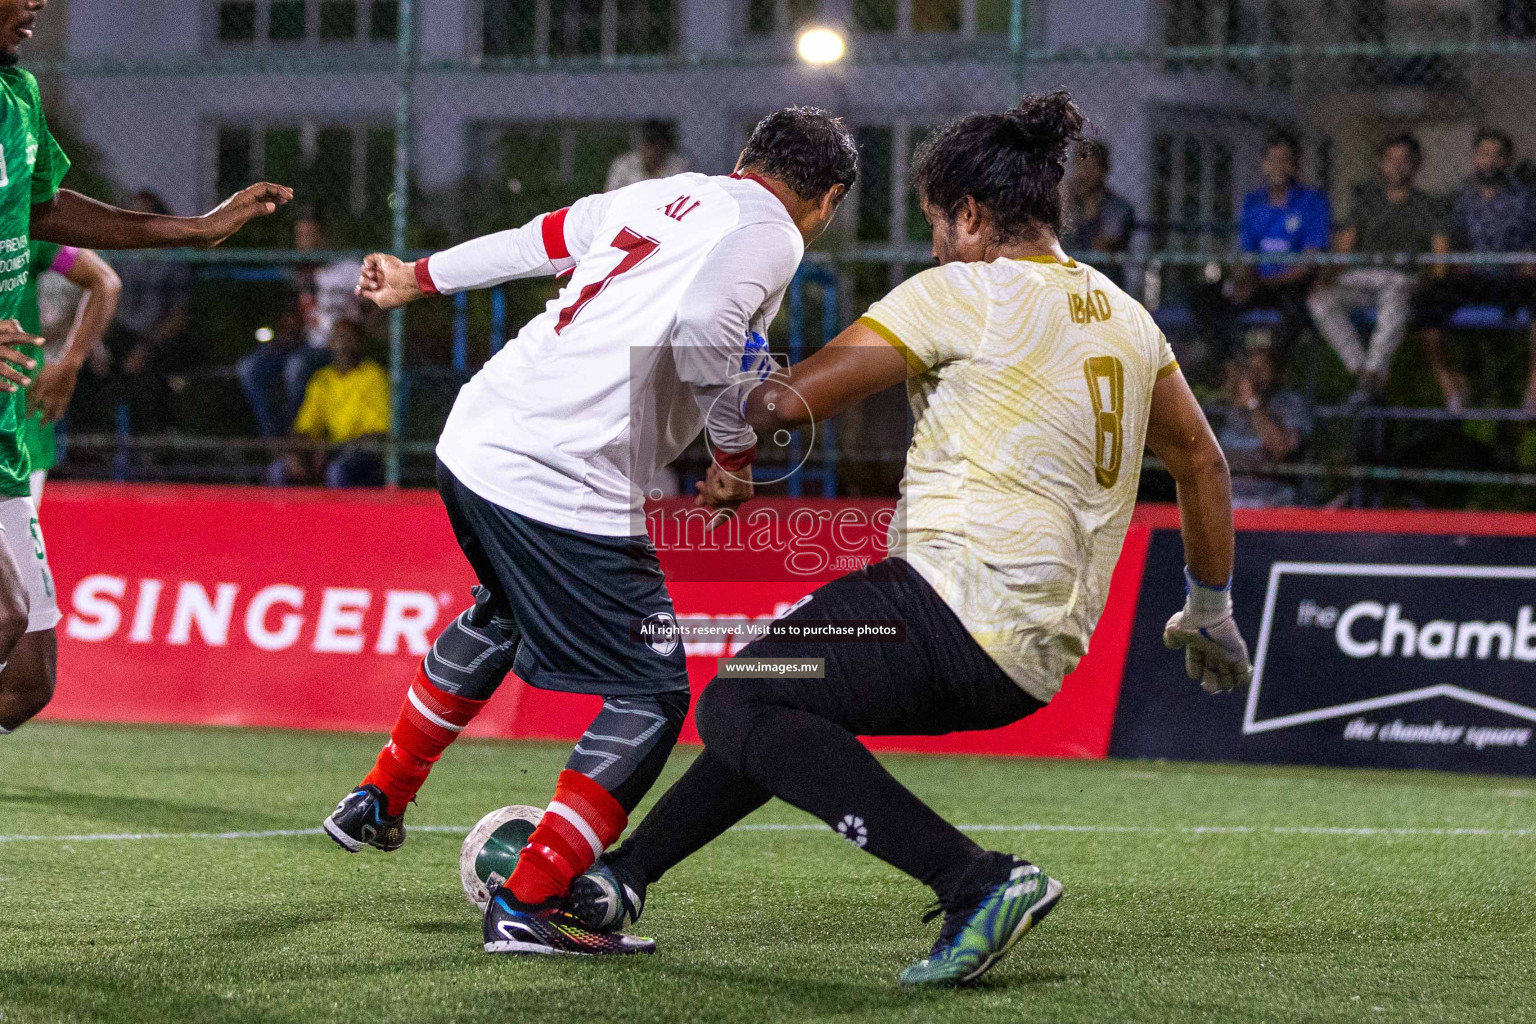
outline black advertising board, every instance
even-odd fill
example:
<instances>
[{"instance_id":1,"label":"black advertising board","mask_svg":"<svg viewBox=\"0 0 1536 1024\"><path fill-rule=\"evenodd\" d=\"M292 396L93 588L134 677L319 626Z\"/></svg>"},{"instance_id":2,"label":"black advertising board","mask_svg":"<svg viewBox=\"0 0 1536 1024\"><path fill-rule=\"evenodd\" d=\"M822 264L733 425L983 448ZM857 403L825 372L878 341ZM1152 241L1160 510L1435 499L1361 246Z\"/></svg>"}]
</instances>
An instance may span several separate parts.
<instances>
[{"instance_id":1,"label":"black advertising board","mask_svg":"<svg viewBox=\"0 0 1536 1024\"><path fill-rule=\"evenodd\" d=\"M1165 619L1183 604L1182 546L1178 531L1160 528L1152 536L1110 747L1111 756L1389 767L1536 774L1536 538L1347 533L1240 532L1233 594L1238 621L1254 655L1255 678L1247 692L1210 696L1183 675L1181 656L1161 646Z\"/></svg>"}]
</instances>

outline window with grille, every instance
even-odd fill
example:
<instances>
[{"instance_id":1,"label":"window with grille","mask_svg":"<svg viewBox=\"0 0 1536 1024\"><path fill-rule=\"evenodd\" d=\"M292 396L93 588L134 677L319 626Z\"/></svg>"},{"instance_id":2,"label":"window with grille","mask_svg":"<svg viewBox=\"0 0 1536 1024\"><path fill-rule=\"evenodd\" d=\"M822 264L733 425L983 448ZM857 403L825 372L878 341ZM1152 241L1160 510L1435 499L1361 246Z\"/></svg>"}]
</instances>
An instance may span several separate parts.
<instances>
[{"instance_id":1,"label":"window with grille","mask_svg":"<svg viewBox=\"0 0 1536 1024\"><path fill-rule=\"evenodd\" d=\"M304 197L305 205L314 207L331 227L332 242L349 241L356 244L382 244L389 238L389 196L393 187L394 129L371 125L309 123L223 124L214 132L214 196L225 197L256 180L269 180L291 185ZM286 244L280 237L272 242Z\"/></svg>"},{"instance_id":2,"label":"window with grille","mask_svg":"<svg viewBox=\"0 0 1536 1024\"><path fill-rule=\"evenodd\" d=\"M821 13L819 0L748 0L746 7L746 30L748 35L766 35L783 32L794 32L816 21ZM855 0L855 6L865 0Z\"/></svg>"},{"instance_id":3,"label":"window with grille","mask_svg":"<svg viewBox=\"0 0 1536 1024\"><path fill-rule=\"evenodd\" d=\"M603 191L612 162L633 147L635 125L619 122L522 122L477 124L471 130L475 163L470 170L477 192L466 230L473 231L500 225L524 223L538 214L566 206L576 199Z\"/></svg>"},{"instance_id":4,"label":"window with grille","mask_svg":"<svg viewBox=\"0 0 1536 1024\"><path fill-rule=\"evenodd\" d=\"M666 55L676 49L677 0L484 0L481 27L481 53L488 57L608 57L616 55Z\"/></svg>"},{"instance_id":5,"label":"window with grille","mask_svg":"<svg viewBox=\"0 0 1536 1024\"><path fill-rule=\"evenodd\" d=\"M969 35L995 35L1009 33L1014 0L853 0L851 8L852 27L860 32L906 35L956 34ZM770 7L768 0L753 0Z\"/></svg>"},{"instance_id":6,"label":"window with grille","mask_svg":"<svg viewBox=\"0 0 1536 1024\"><path fill-rule=\"evenodd\" d=\"M256 34L256 12L257 4L251 0L240 0L240 2L228 2L220 3L217 10L217 38L222 43L235 44L255 42Z\"/></svg>"},{"instance_id":7,"label":"window with grille","mask_svg":"<svg viewBox=\"0 0 1536 1024\"><path fill-rule=\"evenodd\" d=\"M342 44L394 42L399 32L399 0L222 0L214 5L213 37L222 46L280 46L309 43Z\"/></svg>"},{"instance_id":8,"label":"window with grille","mask_svg":"<svg viewBox=\"0 0 1536 1024\"><path fill-rule=\"evenodd\" d=\"M1237 201L1233 149L1228 141L1208 131L1160 133L1153 140L1152 155L1151 226L1153 248L1188 251L1214 251L1226 248L1233 232Z\"/></svg>"},{"instance_id":9,"label":"window with grille","mask_svg":"<svg viewBox=\"0 0 1536 1024\"><path fill-rule=\"evenodd\" d=\"M857 186L854 235L857 241L871 243L928 243L931 239L931 232L910 182L911 168L917 150L930 129L928 125L901 121L888 125L862 125L854 131L860 151L860 178Z\"/></svg>"},{"instance_id":10,"label":"window with grille","mask_svg":"<svg viewBox=\"0 0 1536 1024\"><path fill-rule=\"evenodd\" d=\"M1494 12L1494 23L1499 36L1510 39L1530 39L1536 36L1536 0L1493 0Z\"/></svg>"}]
</instances>

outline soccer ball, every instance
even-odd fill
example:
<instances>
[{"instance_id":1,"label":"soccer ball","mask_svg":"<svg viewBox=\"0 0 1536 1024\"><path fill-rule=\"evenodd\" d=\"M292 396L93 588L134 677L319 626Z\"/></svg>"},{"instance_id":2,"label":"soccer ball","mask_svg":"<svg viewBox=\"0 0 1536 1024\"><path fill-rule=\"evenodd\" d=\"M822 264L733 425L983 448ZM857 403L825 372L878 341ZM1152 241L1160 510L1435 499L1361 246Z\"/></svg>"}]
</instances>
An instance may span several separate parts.
<instances>
[{"instance_id":1,"label":"soccer ball","mask_svg":"<svg viewBox=\"0 0 1536 1024\"><path fill-rule=\"evenodd\" d=\"M493 892L510 877L520 854L543 814L541 809L525 805L511 805L490 812L481 819L466 837L461 848L460 867L461 882L468 900L483 912L487 908Z\"/></svg>"}]
</instances>

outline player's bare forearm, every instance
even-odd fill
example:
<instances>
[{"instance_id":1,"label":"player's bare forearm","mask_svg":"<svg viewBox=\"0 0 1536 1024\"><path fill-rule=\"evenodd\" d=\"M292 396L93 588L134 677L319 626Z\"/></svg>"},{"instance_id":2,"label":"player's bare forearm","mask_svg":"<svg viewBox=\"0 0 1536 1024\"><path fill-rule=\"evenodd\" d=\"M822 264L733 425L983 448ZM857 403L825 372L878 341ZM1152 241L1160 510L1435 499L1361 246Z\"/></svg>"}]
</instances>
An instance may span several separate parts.
<instances>
[{"instance_id":1,"label":"player's bare forearm","mask_svg":"<svg viewBox=\"0 0 1536 1024\"><path fill-rule=\"evenodd\" d=\"M50 200L31 207L31 235L36 239L85 248L114 249L169 248L183 247L214 248L254 218L270 215L292 198L291 189L262 182L242 191L201 217L181 217L135 212L112 206L63 188Z\"/></svg>"},{"instance_id":2,"label":"player's bare forearm","mask_svg":"<svg viewBox=\"0 0 1536 1024\"><path fill-rule=\"evenodd\" d=\"M881 336L863 324L855 323L806 360L775 374L749 394L745 414L750 425L759 432L798 428L807 424L824 421L868 397L906 380L911 371L903 355Z\"/></svg>"},{"instance_id":3,"label":"player's bare forearm","mask_svg":"<svg viewBox=\"0 0 1536 1024\"><path fill-rule=\"evenodd\" d=\"M113 268L92 251L81 250L67 276L68 280L85 290L85 297L80 306L75 323L66 339L59 361L77 371L82 367L95 345L104 338L117 309L122 289L121 281Z\"/></svg>"},{"instance_id":4,"label":"player's bare forearm","mask_svg":"<svg viewBox=\"0 0 1536 1024\"><path fill-rule=\"evenodd\" d=\"M1223 586L1232 577L1235 543L1231 504L1231 485L1227 465L1218 448L1212 457L1207 457L1194 464L1188 478L1177 481L1177 493L1187 565L1197 580L1215 586Z\"/></svg>"},{"instance_id":5,"label":"player's bare forearm","mask_svg":"<svg viewBox=\"0 0 1536 1024\"><path fill-rule=\"evenodd\" d=\"M50 360L38 374L27 395L28 413L40 412L45 423L57 422L65 415L74 394L80 370L104 336L116 311L122 284L113 269L93 252L83 249L66 276L86 292L58 359Z\"/></svg>"},{"instance_id":6,"label":"player's bare forearm","mask_svg":"<svg viewBox=\"0 0 1536 1024\"><path fill-rule=\"evenodd\" d=\"M63 245L109 249L172 247L196 244L196 218L168 217L120 209L62 188L51 201L32 206L31 215L31 234L33 238Z\"/></svg>"},{"instance_id":7,"label":"player's bare forearm","mask_svg":"<svg viewBox=\"0 0 1536 1024\"><path fill-rule=\"evenodd\" d=\"M1162 378L1155 386L1146 443L1153 454L1164 462L1176 482L1187 565L1197 581L1223 587L1231 577L1234 560L1235 535L1232 516L1230 476L1226 459L1197 401L1180 371L1176 370Z\"/></svg>"}]
</instances>

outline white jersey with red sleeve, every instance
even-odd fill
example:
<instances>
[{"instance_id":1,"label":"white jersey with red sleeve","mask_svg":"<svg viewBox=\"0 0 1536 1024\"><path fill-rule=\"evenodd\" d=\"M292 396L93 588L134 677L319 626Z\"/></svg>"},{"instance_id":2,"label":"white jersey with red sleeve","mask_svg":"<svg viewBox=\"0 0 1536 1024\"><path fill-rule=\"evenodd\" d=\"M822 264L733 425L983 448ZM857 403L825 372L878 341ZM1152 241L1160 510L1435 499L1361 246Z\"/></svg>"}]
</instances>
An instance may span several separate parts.
<instances>
[{"instance_id":1,"label":"white jersey with red sleeve","mask_svg":"<svg viewBox=\"0 0 1536 1024\"><path fill-rule=\"evenodd\" d=\"M462 389L438 443L437 455L462 483L481 497L541 522L590 534L628 537L645 533L642 487L686 448L708 424L710 441L729 469L747 461L756 440L741 411L748 385L771 371L765 336L803 255L803 239L780 199L755 179L686 173L590 197L515 229L472 241L416 263L417 280L428 293L462 291L522 278L571 272L562 292Z\"/></svg>"}]
</instances>

